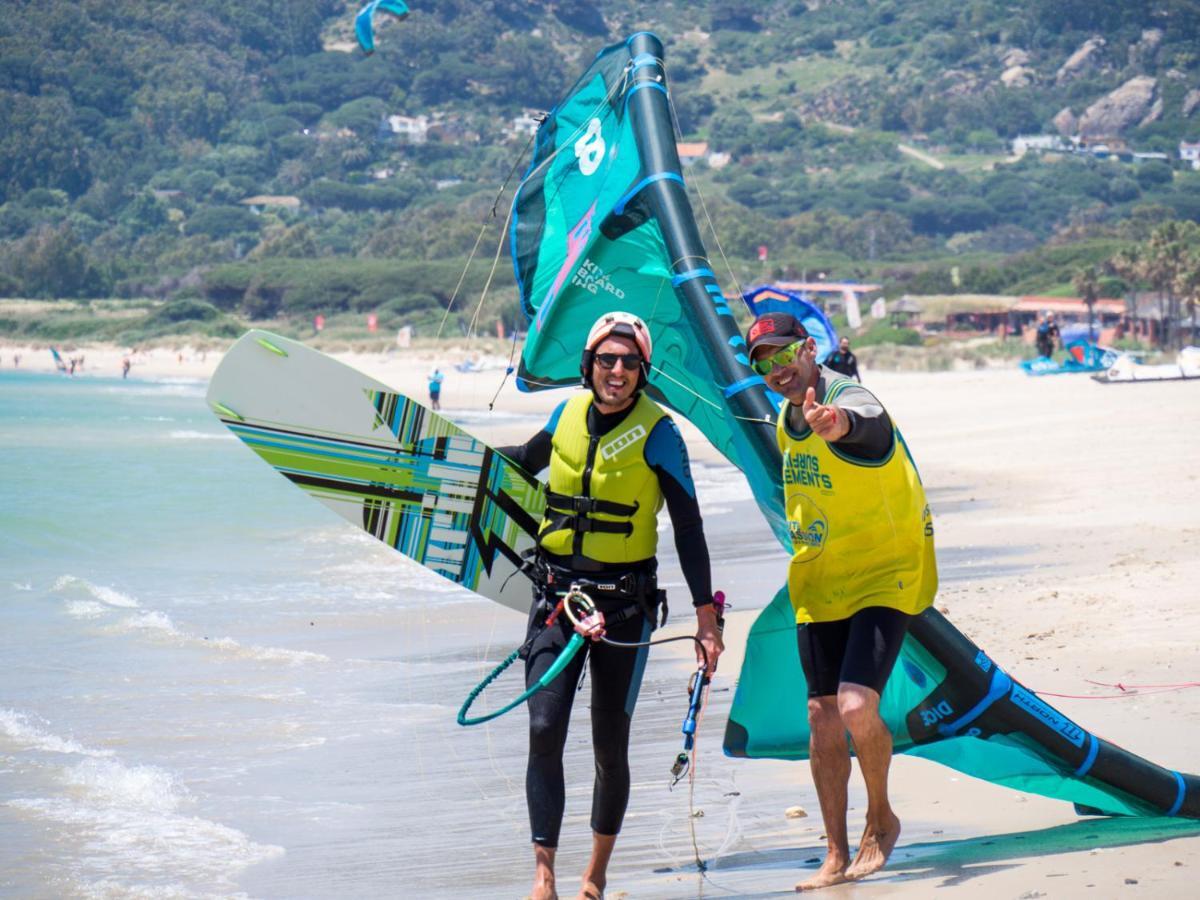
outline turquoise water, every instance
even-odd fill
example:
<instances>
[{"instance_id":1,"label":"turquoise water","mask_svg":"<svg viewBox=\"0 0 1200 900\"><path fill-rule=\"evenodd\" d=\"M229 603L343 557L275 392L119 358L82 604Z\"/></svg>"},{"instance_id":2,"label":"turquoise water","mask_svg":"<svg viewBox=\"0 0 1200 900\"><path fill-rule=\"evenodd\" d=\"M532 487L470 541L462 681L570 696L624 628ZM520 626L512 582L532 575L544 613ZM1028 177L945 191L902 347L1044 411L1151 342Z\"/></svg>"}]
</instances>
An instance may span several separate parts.
<instances>
[{"instance_id":1,"label":"turquoise water","mask_svg":"<svg viewBox=\"0 0 1200 900\"><path fill-rule=\"evenodd\" d=\"M522 639L524 617L461 591L354 529L269 470L207 411L201 383L131 381L0 374L0 649L0 895L16 897L518 897L527 893L531 868L523 790L526 719L519 710L484 728L463 730L453 718L465 694ZM625 831L629 849L616 864L639 896L682 896L677 874L664 886L655 870L691 857L686 796L664 786L686 704L687 659L652 653L636 721L632 760L636 784ZM750 509L749 493L728 467L695 466L703 507L713 523L731 522L732 539L711 541L714 560L741 558L747 571L722 585L779 582L782 562L759 563L732 510ZM586 853L591 761L586 702L580 701L568 750L568 832L581 840L559 852L566 872L578 872ZM669 536L663 535L663 574L668 585L681 583ZM479 709L495 708L519 687L519 675L480 700ZM712 846L726 842L733 822L712 816ZM482 425L479 413L450 412L462 425ZM687 627L687 601L675 591L676 617ZM715 725L707 748L720 743Z\"/></svg>"},{"instance_id":2,"label":"turquoise water","mask_svg":"<svg viewBox=\"0 0 1200 900\"><path fill-rule=\"evenodd\" d=\"M321 836L366 839L360 819L373 782L369 770L395 771L397 749L414 733L409 765L428 752L434 787L453 773L443 744L453 736L453 709L488 661L490 634L501 626L507 642L521 618L475 599L346 526L263 466L210 415L200 385L4 374L0 381L0 618L5 676L0 689L0 893L33 896L238 896L249 867L273 862L277 880L297 863L288 847L311 837L298 823L319 820ZM398 822L422 810L417 790L413 806L392 808ZM265 895L297 895L264 886Z\"/></svg>"}]
</instances>

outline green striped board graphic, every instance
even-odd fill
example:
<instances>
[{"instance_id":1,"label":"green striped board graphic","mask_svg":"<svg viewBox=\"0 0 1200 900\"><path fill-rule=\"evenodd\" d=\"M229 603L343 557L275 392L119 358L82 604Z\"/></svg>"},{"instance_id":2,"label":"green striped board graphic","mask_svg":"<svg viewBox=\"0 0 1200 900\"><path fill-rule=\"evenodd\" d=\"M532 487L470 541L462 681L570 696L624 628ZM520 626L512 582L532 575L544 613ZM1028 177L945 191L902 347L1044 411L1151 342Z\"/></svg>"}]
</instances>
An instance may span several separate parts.
<instances>
[{"instance_id":1,"label":"green striped board graphic","mask_svg":"<svg viewBox=\"0 0 1200 900\"><path fill-rule=\"evenodd\" d=\"M235 343L214 373L207 396L210 407L233 433L274 469L347 520L431 570L483 596L522 612L530 607L529 579L518 573L524 551L532 546L545 503L542 483L446 419L358 371L300 343L263 331L250 331Z\"/></svg>"}]
</instances>

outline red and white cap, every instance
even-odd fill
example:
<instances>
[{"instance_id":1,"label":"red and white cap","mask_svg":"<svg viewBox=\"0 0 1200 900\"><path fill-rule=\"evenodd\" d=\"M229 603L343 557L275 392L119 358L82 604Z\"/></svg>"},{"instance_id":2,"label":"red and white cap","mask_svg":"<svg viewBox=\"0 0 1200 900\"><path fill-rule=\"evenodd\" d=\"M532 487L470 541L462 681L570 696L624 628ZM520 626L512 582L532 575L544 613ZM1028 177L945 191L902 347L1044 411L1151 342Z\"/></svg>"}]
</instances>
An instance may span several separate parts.
<instances>
[{"instance_id":1,"label":"red and white cap","mask_svg":"<svg viewBox=\"0 0 1200 900\"><path fill-rule=\"evenodd\" d=\"M635 344L646 363L651 362L652 348L652 341L648 327L638 316L622 311L615 311L602 315L592 327L586 341L585 350L594 351L605 338L614 335L631 339Z\"/></svg>"}]
</instances>

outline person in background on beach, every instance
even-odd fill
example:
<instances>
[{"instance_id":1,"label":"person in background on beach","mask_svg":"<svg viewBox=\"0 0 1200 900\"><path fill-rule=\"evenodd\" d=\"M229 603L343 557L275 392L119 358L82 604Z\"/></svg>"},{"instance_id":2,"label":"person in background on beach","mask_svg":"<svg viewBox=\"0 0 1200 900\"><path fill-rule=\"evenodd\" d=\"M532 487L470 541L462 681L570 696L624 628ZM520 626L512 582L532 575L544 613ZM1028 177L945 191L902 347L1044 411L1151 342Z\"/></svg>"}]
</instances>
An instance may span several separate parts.
<instances>
[{"instance_id":1,"label":"person in background on beach","mask_svg":"<svg viewBox=\"0 0 1200 900\"><path fill-rule=\"evenodd\" d=\"M841 337L839 344L839 348L826 359L825 366L838 373L854 379L855 381L862 382L858 371L856 355L851 352L849 338Z\"/></svg>"},{"instance_id":2,"label":"person in background on beach","mask_svg":"<svg viewBox=\"0 0 1200 900\"><path fill-rule=\"evenodd\" d=\"M14 368L19 367L20 359L21 358L19 354L14 354L13 361Z\"/></svg>"},{"instance_id":3,"label":"person in background on beach","mask_svg":"<svg viewBox=\"0 0 1200 900\"><path fill-rule=\"evenodd\" d=\"M1060 333L1053 312L1047 312L1038 326L1035 339L1038 356L1050 357L1056 344L1061 344Z\"/></svg>"},{"instance_id":4,"label":"person in background on beach","mask_svg":"<svg viewBox=\"0 0 1200 900\"><path fill-rule=\"evenodd\" d=\"M628 753L630 724L649 647L622 648L599 642L605 635L622 642L647 642L661 611L665 622L665 592L657 590L657 512L665 501L674 527L675 541L697 619L696 639L703 645L711 676L723 648L713 595L708 552L685 444L672 419L644 393L652 350L651 335L641 318L615 311L600 318L591 329L582 353L581 374L586 388L558 406L546 426L527 443L498 451L533 474L549 467L547 506L538 534L537 580L524 648L527 686L536 683L568 643L572 627L564 614L550 618L565 591L575 582L596 602L600 615L583 621L580 633L592 640L551 683L528 700L530 723L526 789L535 859L534 900L556 897L554 863L565 805L563 755L572 704L586 659L590 664L592 738L595 766L591 820L592 850L578 898L602 898L607 882L607 868L626 810L630 788Z\"/></svg>"},{"instance_id":5,"label":"person in background on beach","mask_svg":"<svg viewBox=\"0 0 1200 900\"><path fill-rule=\"evenodd\" d=\"M437 367L428 378L428 388L431 406L432 410L440 410L440 394L444 376Z\"/></svg>"},{"instance_id":6,"label":"person in background on beach","mask_svg":"<svg viewBox=\"0 0 1200 900\"><path fill-rule=\"evenodd\" d=\"M127 356L122 359L122 378L126 379L129 373L131 366L131 360Z\"/></svg>"},{"instance_id":7,"label":"person in background on beach","mask_svg":"<svg viewBox=\"0 0 1200 900\"><path fill-rule=\"evenodd\" d=\"M887 782L892 753L892 736L879 711L880 694L896 660L911 619L932 604L937 585L932 522L918 473L888 413L871 393L816 363L816 345L802 324L789 314L771 313L756 318L747 335L752 365L771 389L787 398L777 423L777 437L782 456L786 511L794 551L788 573L788 592L795 612L799 655L807 682L811 768L827 835L828 853L816 874L796 885L796 890L812 890L866 877L884 866L899 836L902 825L889 804ZM866 824L855 858L851 861L847 832L847 790L851 770L848 731L868 790Z\"/></svg>"}]
</instances>

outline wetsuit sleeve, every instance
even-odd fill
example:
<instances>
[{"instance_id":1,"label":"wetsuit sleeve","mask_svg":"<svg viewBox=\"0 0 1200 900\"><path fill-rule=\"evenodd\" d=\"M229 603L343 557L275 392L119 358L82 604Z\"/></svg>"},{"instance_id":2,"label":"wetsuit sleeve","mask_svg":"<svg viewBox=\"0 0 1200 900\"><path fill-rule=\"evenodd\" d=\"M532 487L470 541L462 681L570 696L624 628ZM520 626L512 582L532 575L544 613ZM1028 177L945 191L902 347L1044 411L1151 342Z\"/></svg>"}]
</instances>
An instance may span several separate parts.
<instances>
[{"instance_id":1,"label":"wetsuit sleeve","mask_svg":"<svg viewBox=\"0 0 1200 900\"><path fill-rule=\"evenodd\" d=\"M563 401L554 411L546 425L526 443L494 448L501 454L531 474L537 474L549 466L551 455L552 437L567 401Z\"/></svg>"},{"instance_id":2,"label":"wetsuit sleeve","mask_svg":"<svg viewBox=\"0 0 1200 900\"><path fill-rule=\"evenodd\" d=\"M871 461L885 459L892 450L894 439L893 426L889 415L876 398L866 389L856 386L844 388L837 396L834 404L845 411L850 423L850 431L841 440L834 442L837 447L852 456Z\"/></svg>"},{"instance_id":3,"label":"wetsuit sleeve","mask_svg":"<svg viewBox=\"0 0 1200 900\"><path fill-rule=\"evenodd\" d=\"M654 425L644 450L646 462L657 475L674 530L676 548L682 570L692 596L693 607L711 604L713 595L709 553L703 530L703 524L690 467L686 446L674 422L667 416Z\"/></svg>"},{"instance_id":4,"label":"wetsuit sleeve","mask_svg":"<svg viewBox=\"0 0 1200 900\"><path fill-rule=\"evenodd\" d=\"M861 382L861 378L858 371L857 358L853 353L848 354L849 371L847 374L852 377L857 381Z\"/></svg>"}]
</instances>

